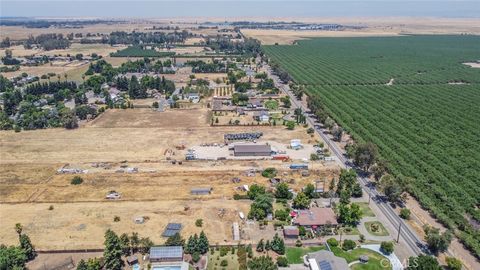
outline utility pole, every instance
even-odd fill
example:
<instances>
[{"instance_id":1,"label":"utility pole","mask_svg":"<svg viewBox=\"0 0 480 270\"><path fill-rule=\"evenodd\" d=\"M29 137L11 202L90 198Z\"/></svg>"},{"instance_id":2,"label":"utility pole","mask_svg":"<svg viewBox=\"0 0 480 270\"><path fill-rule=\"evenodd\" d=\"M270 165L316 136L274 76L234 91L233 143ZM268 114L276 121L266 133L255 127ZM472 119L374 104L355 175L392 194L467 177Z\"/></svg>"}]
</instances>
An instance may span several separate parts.
<instances>
[{"instance_id":1,"label":"utility pole","mask_svg":"<svg viewBox=\"0 0 480 270\"><path fill-rule=\"evenodd\" d=\"M344 229L340 228L340 236L339 245L342 246L342 236L343 230Z\"/></svg>"},{"instance_id":2,"label":"utility pole","mask_svg":"<svg viewBox=\"0 0 480 270\"><path fill-rule=\"evenodd\" d=\"M400 222L399 225L398 233L396 242L399 243L400 234L401 232L402 222Z\"/></svg>"}]
</instances>

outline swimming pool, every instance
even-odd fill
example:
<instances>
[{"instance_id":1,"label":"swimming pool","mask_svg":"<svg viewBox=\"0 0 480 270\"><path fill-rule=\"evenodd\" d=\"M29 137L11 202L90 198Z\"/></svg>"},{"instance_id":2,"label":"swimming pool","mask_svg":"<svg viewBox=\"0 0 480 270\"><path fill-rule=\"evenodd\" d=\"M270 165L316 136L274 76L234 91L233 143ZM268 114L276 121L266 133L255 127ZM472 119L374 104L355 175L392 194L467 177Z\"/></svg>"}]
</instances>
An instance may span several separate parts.
<instances>
[{"instance_id":1,"label":"swimming pool","mask_svg":"<svg viewBox=\"0 0 480 270\"><path fill-rule=\"evenodd\" d=\"M182 268L182 266L153 266L152 270L181 270Z\"/></svg>"}]
</instances>

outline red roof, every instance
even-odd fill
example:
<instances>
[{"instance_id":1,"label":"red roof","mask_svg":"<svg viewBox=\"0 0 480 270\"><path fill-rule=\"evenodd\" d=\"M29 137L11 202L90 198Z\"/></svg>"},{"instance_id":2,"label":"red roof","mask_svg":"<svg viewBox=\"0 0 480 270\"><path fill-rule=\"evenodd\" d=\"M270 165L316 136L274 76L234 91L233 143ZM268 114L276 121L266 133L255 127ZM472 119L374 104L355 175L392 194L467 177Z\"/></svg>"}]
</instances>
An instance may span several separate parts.
<instances>
[{"instance_id":1,"label":"red roof","mask_svg":"<svg viewBox=\"0 0 480 270\"><path fill-rule=\"evenodd\" d=\"M316 207L306 210L302 210L298 211L298 215L293 222L294 224L304 226L316 226L314 225L320 226L328 224L337 225L336 215L331 208L320 208Z\"/></svg>"}]
</instances>

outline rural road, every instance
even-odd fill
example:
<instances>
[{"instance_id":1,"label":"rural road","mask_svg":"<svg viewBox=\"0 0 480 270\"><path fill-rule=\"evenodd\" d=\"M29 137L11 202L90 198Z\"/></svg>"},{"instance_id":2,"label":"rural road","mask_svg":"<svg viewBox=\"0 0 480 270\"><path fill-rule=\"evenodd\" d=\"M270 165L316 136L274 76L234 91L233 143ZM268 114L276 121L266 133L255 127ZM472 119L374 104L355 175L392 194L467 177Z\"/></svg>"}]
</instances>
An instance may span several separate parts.
<instances>
[{"instance_id":1,"label":"rural road","mask_svg":"<svg viewBox=\"0 0 480 270\"><path fill-rule=\"evenodd\" d=\"M416 234L396 213L389 203L381 200L382 196L375 188L370 185L367 178L359 176L358 180L364 191L371 196L373 201L389 223L391 228L395 228L395 237L398 233L398 228L402 227L401 230L399 242L404 242L410 250L409 254L417 256L424 252L425 244ZM345 156L343 150L338 147L332 140L330 137L325 134L326 130L319 128L315 128L315 120L310 115L306 114L307 123L312 126L321 137L328 147L330 151L334 154L343 168L349 168L351 163ZM289 96L294 108L301 108L304 113L309 109L297 99L290 89L289 86L282 83L278 76L274 75L270 67L267 64L267 73L274 81L275 86Z\"/></svg>"}]
</instances>

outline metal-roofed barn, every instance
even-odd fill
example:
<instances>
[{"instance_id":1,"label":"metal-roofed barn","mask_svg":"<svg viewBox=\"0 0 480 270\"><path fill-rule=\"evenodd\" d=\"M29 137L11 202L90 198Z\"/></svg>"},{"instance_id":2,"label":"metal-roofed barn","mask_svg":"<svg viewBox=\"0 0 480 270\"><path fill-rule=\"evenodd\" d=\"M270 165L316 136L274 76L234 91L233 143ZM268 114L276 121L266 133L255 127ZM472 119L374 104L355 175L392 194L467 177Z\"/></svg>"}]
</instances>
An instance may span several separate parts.
<instances>
[{"instance_id":1,"label":"metal-roofed barn","mask_svg":"<svg viewBox=\"0 0 480 270\"><path fill-rule=\"evenodd\" d=\"M234 146L234 156L270 156L272 151L270 145L250 144L239 144Z\"/></svg>"},{"instance_id":2,"label":"metal-roofed barn","mask_svg":"<svg viewBox=\"0 0 480 270\"><path fill-rule=\"evenodd\" d=\"M150 257L149 257L151 262L172 262L183 261L183 247L181 246L155 246L150 248Z\"/></svg>"}]
</instances>

